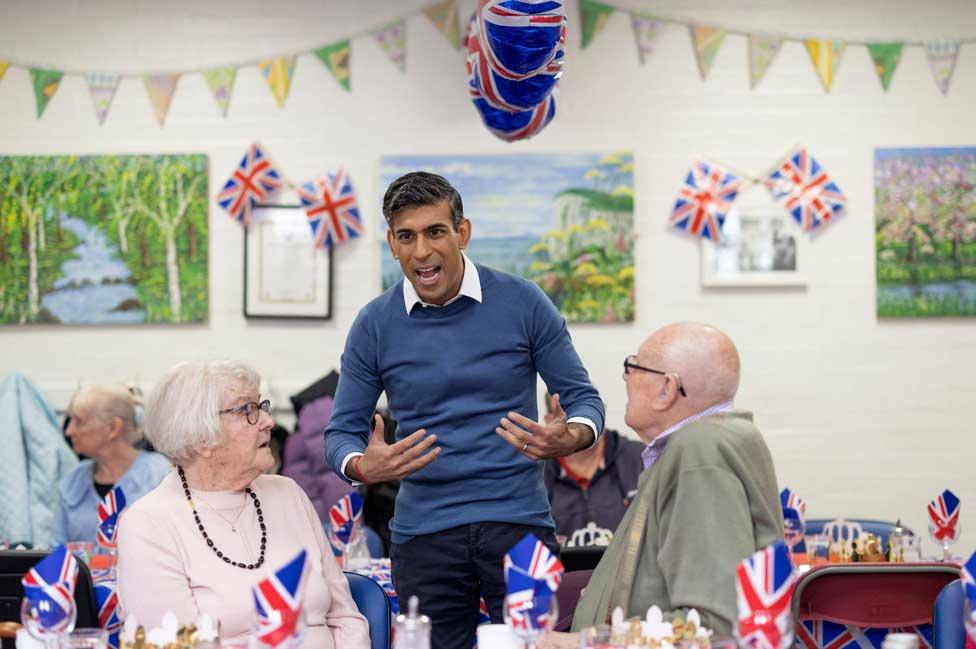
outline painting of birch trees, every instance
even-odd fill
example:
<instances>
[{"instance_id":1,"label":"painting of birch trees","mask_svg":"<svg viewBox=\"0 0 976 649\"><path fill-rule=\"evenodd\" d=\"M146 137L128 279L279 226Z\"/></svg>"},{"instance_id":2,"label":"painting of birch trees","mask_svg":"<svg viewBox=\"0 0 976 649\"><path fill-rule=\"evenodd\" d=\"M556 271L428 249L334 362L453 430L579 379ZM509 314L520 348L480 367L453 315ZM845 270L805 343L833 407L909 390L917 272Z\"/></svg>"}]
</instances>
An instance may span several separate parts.
<instances>
[{"instance_id":1,"label":"painting of birch trees","mask_svg":"<svg viewBox=\"0 0 976 649\"><path fill-rule=\"evenodd\" d=\"M208 195L207 158L203 155L132 155L124 156L0 156L0 324L100 324L185 323L206 321L208 311L207 242Z\"/></svg>"}]
</instances>

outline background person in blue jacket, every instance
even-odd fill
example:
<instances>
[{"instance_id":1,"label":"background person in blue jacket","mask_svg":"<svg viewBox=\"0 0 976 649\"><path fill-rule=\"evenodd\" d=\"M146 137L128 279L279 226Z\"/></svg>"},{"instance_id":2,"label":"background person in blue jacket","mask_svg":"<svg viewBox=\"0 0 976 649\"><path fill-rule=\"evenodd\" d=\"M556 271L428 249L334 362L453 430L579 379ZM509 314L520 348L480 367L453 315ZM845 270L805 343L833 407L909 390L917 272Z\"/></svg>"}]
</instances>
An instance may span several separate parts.
<instances>
[{"instance_id":1,"label":"background person in blue jacket","mask_svg":"<svg viewBox=\"0 0 976 649\"><path fill-rule=\"evenodd\" d=\"M355 484L402 479L391 526L393 539L391 551L394 584L401 602L417 594L423 612L432 618L432 649L470 649L476 628L479 595L484 594L493 622L501 622L505 590L501 557L529 531L558 553L543 478L543 459L564 456L594 444L604 425L604 407L570 340L565 321L542 290L526 280L473 263L463 252L471 238L471 222L464 217L461 196L442 176L415 171L398 178L387 189L383 202L389 247L408 281L401 281L362 308L347 337L332 416L324 437L329 463ZM371 436L368 428L378 398L385 390L392 415L399 423L396 443L387 446L379 416ZM553 422L537 424L537 372L559 401Z\"/></svg>"}]
</instances>

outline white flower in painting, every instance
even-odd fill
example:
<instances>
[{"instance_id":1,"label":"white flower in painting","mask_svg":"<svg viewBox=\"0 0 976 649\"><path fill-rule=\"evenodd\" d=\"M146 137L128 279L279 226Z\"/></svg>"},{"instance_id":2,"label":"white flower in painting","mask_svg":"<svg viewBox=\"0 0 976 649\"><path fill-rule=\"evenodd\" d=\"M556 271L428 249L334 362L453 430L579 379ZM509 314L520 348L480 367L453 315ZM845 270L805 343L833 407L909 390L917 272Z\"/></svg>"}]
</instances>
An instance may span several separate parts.
<instances>
[{"instance_id":1,"label":"white flower in painting","mask_svg":"<svg viewBox=\"0 0 976 649\"><path fill-rule=\"evenodd\" d=\"M665 638L669 638L673 636L673 627L671 623L663 621L663 614L661 610L658 606L654 605L648 609L645 620L642 624L642 635L649 638L660 641Z\"/></svg>"}]
</instances>

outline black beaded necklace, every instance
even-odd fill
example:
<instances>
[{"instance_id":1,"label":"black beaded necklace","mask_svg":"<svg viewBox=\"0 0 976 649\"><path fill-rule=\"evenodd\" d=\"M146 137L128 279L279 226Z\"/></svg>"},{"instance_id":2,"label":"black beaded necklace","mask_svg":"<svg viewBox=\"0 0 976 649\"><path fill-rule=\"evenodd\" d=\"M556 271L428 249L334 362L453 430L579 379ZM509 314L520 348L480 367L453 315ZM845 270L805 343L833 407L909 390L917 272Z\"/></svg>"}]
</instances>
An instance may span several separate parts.
<instances>
[{"instance_id":1,"label":"black beaded necklace","mask_svg":"<svg viewBox=\"0 0 976 649\"><path fill-rule=\"evenodd\" d=\"M245 493L250 496L256 510L261 531L260 554L258 561L252 564L234 561L217 549L213 541L208 535L195 508L183 468L179 465L178 472L186 497L189 503L196 523L204 539L213 552L227 564L244 569L253 570L262 566L264 562L267 539L267 533L259 500L256 495L249 487L245 487Z\"/></svg>"}]
</instances>

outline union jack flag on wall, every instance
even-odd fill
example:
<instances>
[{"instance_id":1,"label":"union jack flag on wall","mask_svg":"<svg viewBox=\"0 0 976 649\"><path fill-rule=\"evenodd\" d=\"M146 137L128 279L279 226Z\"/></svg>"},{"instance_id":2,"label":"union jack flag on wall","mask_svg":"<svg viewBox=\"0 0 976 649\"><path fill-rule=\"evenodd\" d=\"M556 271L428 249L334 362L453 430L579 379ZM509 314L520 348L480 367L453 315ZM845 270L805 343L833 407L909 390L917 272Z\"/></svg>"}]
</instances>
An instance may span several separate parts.
<instances>
[{"instance_id":1,"label":"union jack flag on wall","mask_svg":"<svg viewBox=\"0 0 976 649\"><path fill-rule=\"evenodd\" d=\"M780 496L781 500L781 505L783 509L792 508L798 511L801 517L805 517L806 505L805 501L788 488L784 488L781 492Z\"/></svg>"},{"instance_id":2,"label":"union jack flag on wall","mask_svg":"<svg viewBox=\"0 0 976 649\"><path fill-rule=\"evenodd\" d=\"M75 621L75 610L73 596L79 570L77 561L63 543L40 561L21 578L25 596L42 629L49 632L65 632Z\"/></svg>"},{"instance_id":3,"label":"union jack flag on wall","mask_svg":"<svg viewBox=\"0 0 976 649\"><path fill-rule=\"evenodd\" d=\"M99 522L97 530L97 542L102 548L113 549L117 547L117 528L119 515L126 505L126 500L121 486L114 486L99 505L97 511Z\"/></svg>"},{"instance_id":4,"label":"union jack flag on wall","mask_svg":"<svg viewBox=\"0 0 976 649\"><path fill-rule=\"evenodd\" d=\"M693 235L709 239L714 242L721 241L721 228L744 181L722 167L699 158L693 164L686 176L672 211L669 222L672 226L685 231Z\"/></svg>"},{"instance_id":5,"label":"union jack flag on wall","mask_svg":"<svg viewBox=\"0 0 976 649\"><path fill-rule=\"evenodd\" d=\"M115 649L119 648L119 634L122 624L118 614L118 597L115 579L100 580L94 584L94 591L98 612L99 626L109 633L108 644Z\"/></svg>"},{"instance_id":6,"label":"union jack flag on wall","mask_svg":"<svg viewBox=\"0 0 976 649\"><path fill-rule=\"evenodd\" d=\"M559 559L534 535L528 534L507 553L503 560L503 569L507 586L507 594L506 607L510 625L517 629L546 629L552 621L549 610L549 605L561 582L564 568Z\"/></svg>"},{"instance_id":7,"label":"union jack flag on wall","mask_svg":"<svg viewBox=\"0 0 976 649\"><path fill-rule=\"evenodd\" d=\"M346 495L330 508L329 515L332 528L337 538L344 543L349 543L355 524L361 520L363 507L362 497L356 491Z\"/></svg>"},{"instance_id":8,"label":"union jack flag on wall","mask_svg":"<svg viewBox=\"0 0 976 649\"><path fill-rule=\"evenodd\" d=\"M302 203L306 208L306 214L315 239L315 246L324 248L341 244L358 237L364 231L353 186L345 171L341 168L334 172L296 188Z\"/></svg>"},{"instance_id":9,"label":"union jack flag on wall","mask_svg":"<svg viewBox=\"0 0 976 649\"><path fill-rule=\"evenodd\" d=\"M272 192L283 185L283 179L272 166L270 160L257 144L252 144L233 173L217 196L218 204L230 214L230 216L248 226L250 222L250 210L252 206L263 200Z\"/></svg>"},{"instance_id":10,"label":"union jack flag on wall","mask_svg":"<svg viewBox=\"0 0 976 649\"><path fill-rule=\"evenodd\" d=\"M258 582L252 589L256 609L258 626L257 637L265 646L285 648L299 646L303 630L301 620L302 594L307 553L303 548L297 556L270 576Z\"/></svg>"},{"instance_id":11,"label":"union jack flag on wall","mask_svg":"<svg viewBox=\"0 0 976 649\"><path fill-rule=\"evenodd\" d=\"M793 622L790 607L795 581L792 563L786 546L783 541L778 541L744 560L736 568L736 587L738 610L737 635L742 646L758 649L787 649L793 642Z\"/></svg>"},{"instance_id":12,"label":"union jack flag on wall","mask_svg":"<svg viewBox=\"0 0 976 649\"><path fill-rule=\"evenodd\" d=\"M929 503L927 509L932 525L932 533L936 540L941 542L945 541L952 542L956 540L958 523L960 512L960 501L954 493L947 489L935 500Z\"/></svg>"},{"instance_id":13,"label":"union jack flag on wall","mask_svg":"<svg viewBox=\"0 0 976 649\"><path fill-rule=\"evenodd\" d=\"M809 153L804 146L786 157L764 180L774 199L780 202L801 227L804 232L810 232L842 214L846 206L847 198L818 162Z\"/></svg>"}]
</instances>

